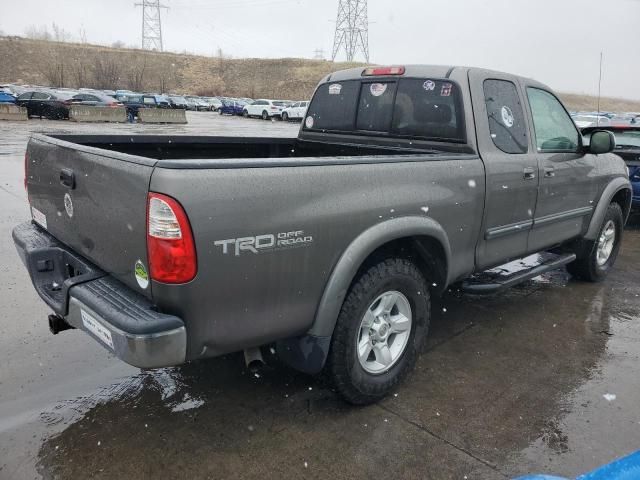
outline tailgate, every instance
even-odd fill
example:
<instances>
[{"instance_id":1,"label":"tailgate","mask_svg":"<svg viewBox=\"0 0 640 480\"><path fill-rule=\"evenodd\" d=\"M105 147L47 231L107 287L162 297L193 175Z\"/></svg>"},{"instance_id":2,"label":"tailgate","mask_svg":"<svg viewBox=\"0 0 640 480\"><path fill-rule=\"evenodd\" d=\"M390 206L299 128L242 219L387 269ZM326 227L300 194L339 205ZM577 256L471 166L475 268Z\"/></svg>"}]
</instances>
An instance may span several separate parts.
<instances>
[{"instance_id":1,"label":"tailgate","mask_svg":"<svg viewBox=\"0 0 640 480\"><path fill-rule=\"evenodd\" d=\"M27 187L33 220L60 241L136 291L150 297L149 282L143 279L148 269L146 241L146 215L148 187L155 160L75 144L42 135L36 135L30 140L27 150L26 169Z\"/></svg>"}]
</instances>

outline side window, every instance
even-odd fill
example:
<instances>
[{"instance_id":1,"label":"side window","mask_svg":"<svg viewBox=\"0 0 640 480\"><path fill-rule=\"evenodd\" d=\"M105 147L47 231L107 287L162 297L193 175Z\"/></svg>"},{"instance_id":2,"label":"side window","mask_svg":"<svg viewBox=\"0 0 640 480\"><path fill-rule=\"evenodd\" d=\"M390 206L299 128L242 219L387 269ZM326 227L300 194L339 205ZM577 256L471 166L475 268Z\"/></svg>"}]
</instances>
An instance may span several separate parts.
<instances>
[{"instance_id":1,"label":"side window","mask_svg":"<svg viewBox=\"0 0 640 480\"><path fill-rule=\"evenodd\" d=\"M18 96L17 100L28 100L31 98L32 94L32 92L27 92Z\"/></svg>"},{"instance_id":2,"label":"side window","mask_svg":"<svg viewBox=\"0 0 640 480\"><path fill-rule=\"evenodd\" d=\"M50 98L50 96L46 94L40 92L36 92L34 93L33 94L32 99L37 100L46 100Z\"/></svg>"},{"instance_id":3,"label":"side window","mask_svg":"<svg viewBox=\"0 0 640 480\"><path fill-rule=\"evenodd\" d=\"M531 107L538 151L542 152L549 151L560 151L573 152L577 151L579 144L579 135L576 126L560 102L553 95L546 91L535 88L528 88L527 93Z\"/></svg>"},{"instance_id":4,"label":"side window","mask_svg":"<svg viewBox=\"0 0 640 480\"><path fill-rule=\"evenodd\" d=\"M357 122L356 129L379 132L388 132L391 126L392 114L393 110L396 86L395 82L379 82L374 83L362 83L357 115Z\"/></svg>"},{"instance_id":5,"label":"side window","mask_svg":"<svg viewBox=\"0 0 640 480\"><path fill-rule=\"evenodd\" d=\"M490 79L485 81L483 87L491 137L496 147L507 154L522 154L528 152L528 138L523 107L516 87L512 82L508 81Z\"/></svg>"}]
</instances>

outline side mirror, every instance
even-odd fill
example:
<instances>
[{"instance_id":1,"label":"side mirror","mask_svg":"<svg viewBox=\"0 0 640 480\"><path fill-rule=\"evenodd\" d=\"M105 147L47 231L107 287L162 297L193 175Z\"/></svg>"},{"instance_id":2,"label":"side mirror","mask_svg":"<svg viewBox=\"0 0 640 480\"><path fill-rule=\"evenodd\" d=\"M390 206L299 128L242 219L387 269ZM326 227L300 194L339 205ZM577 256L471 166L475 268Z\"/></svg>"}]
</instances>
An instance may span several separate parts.
<instances>
[{"instance_id":1,"label":"side mirror","mask_svg":"<svg viewBox=\"0 0 640 480\"><path fill-rule=\"evenodd\" d=\"M597 155L602 154L613 152L616 146L615 136L612 132L603 130L592 132L590 139L589 153Z\"/></svg>"}]
</instances>

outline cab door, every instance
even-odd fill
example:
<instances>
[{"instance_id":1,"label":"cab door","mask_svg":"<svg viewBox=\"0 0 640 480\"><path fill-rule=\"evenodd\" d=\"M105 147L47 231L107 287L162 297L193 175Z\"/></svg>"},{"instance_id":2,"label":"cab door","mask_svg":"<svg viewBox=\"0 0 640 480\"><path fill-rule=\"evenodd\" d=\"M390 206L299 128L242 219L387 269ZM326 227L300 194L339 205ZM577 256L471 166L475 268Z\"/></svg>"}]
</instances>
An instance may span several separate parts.
<instances>
[{"instance_id":1,"label":"cab door","mask_svg":"<svg viewBox=\"0 0 640 480\"><path fill-rule=\"evenodd\" d=\"M594 155L584 153L581 134L561 102L550 92L539 86L526 85L527 105L531 113L532 123L531 135L534 139L537 152L538 170L540 185L534 223L529 242L529 249L533 251L544 250L583 234L588 227L600 186L598 181L594 180L596 171L596 163Z\"/></svg>"},{"instance_id":2,"label":"cab door","mask_svg":"<svg viewBox=\"0 0 640 480\"><path fill-rule=\"evenodd\" d=\"M533 216L536 204L539 178L536 152L532 147L529 131L529 123L524 104L521 86L512 77L491 72L473 70L469 74L476 129L477 145L486 169L486 191L483 227L476 251L476 265L479 270L489 268L526 255L528 251L528 239L533 223Z\"/></svg>"}]
</instances>

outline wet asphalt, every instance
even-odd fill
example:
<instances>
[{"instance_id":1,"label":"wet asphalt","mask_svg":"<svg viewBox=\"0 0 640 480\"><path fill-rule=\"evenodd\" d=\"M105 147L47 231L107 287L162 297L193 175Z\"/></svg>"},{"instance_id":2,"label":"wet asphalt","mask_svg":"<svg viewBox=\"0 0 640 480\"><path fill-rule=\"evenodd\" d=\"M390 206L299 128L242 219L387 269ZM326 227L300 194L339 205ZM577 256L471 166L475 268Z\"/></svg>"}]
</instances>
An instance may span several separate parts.
<instances>
[{"instance_id":1,"label":"wet asphalt","mask_svg":"<svg viewBox=\"0 0 640 480\"><path fill-rule=\"evenodd\" d=\"M615 270L603 284L577 283L561 270L494 297L470 297L451 291L435 303L429 342L415 370L395 394L374 407L355 408L344 404L323 380L299 374L280 364L268 347L264 349L267 366L257 374L248 371L240 354L157 371L141 371L118 361L82 332L70 331L52 337L47 328L48 309L36 294L11 242L11 228L29 217L23 183L23 156L29 132L148 133L296 136L298 125L225 117L203 112L190 114L188 126L88 125L32 120L27 123L0 122L0 273L4 287L0 295L0 479L161 478L171 479L338 478L503 479L535 471L574 476L640 448L640 228L628 226Z\"/></svg>"}]
</instances>

